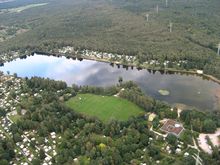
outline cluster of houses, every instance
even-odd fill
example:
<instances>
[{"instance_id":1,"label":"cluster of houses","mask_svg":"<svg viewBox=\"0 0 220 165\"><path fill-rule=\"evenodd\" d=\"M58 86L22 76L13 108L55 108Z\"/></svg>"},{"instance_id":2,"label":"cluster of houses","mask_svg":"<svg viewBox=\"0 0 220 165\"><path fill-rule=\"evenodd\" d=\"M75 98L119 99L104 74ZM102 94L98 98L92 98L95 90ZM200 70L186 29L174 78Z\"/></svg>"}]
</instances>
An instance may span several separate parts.
<instances>
[{"instance_id":1,"label":"cluster of houses","mask_svg":"<svg viewBox=\"0 0 220 165\"><path fill-rule=\"evenodd\" d=\"M45 156L44 160L42 164L45 165L51 165L52 163L52 156L54 156L57 154L55 150L56 146L56 140L55 142L56 134L53 132L51 136L51 137L53 140L53 144L51 144L49 136L44 138L44 142L43 144L39 144L39 142L37 139L37 131L35 130L31 130L33 131L25 131L23 135L21 135L22 139L22 142L19 142L15 144L20 148L20 150L23 152L18 154L22 154L27 158L29 162L32 162L33 158L36 158L36 156L39 156L40 150L41 148L45 152Z\"/></svg>"},{"instance_id":2,"label":"cluster of houses","mask_svg":"<svg viewBox=\"0 0 220 165\"><path fill-rule=\"evenodd\" d=\"M58 49L58 53L63 54L70 54L79 55L82 57L90 59L101 59L113 61L117 62L124 61L125 61L132 64L137 61L137 58L134 56L125 55L121 55L113 53L109 53L103 52L94 51L86 49L85 49L81 51L74 49L75 48L71 46L67 46L60 49ZM171 63L174 65L180 66L182 64L187 64L187 61L185 60L180 60L176 62L173 62L166 60L162 63L164 66L165 67L169 67L167 66ZM151 65L158 66L162 64L157 60L150 60L143 63L147 65Z\"/></svg>"},{"instance_id":3,"label":"cluster of houses","mask_svg":"<svg viewBox=\"0 0 220 165\"><path fill-rule=\"evenodd\" d=\"M84 50L80 53L82 53L82 56L89 57L97 58L100 59L104 59L118 61L123 60L123 59L127 61L127 62L131 62L135 60L136 58L137 57L126 55L122 55L110 53L101 52L86 50Z\"/></svg>"},{"instance_id":4,"label":"cluster of houses","mask_svg":"<svg viewBox=\"0 0 220 165\"><path fill-rule=\"evenodd\" d=\"M173 62L166 60L162 63L164 67L168 67L169 64L180 66L181 64L185 64L188 62L185 60L180 60L176 62ZM148 65L153 65L158 66L162 64L157 60L150 60L145 62L144 63Z\"/></svg>"},{"instance_id":5,"label":"cluster of houses","mask_svg":"<svg viewBox=\"0 0 220 165\"><path fill-rule=\"evenodd\" d=\"M23 135L21 137L23 138L22 142L19 142L15 144L21 149L23 154L28 160L30 162L37 156L39 156L40 149L43 149L44 153L45 151L45 156L44 160L42 164L45 165L51 165L52 163L52 157L57 155L56 150L56 133L54 132L50 133L50 136L44 138L44 142L43 144L39 144L39 142L37 139L36 134L37 136L37 131L35 130L31 130L33 131L25 131ZM58 138L60 139L61 137L59 136ZM32 144L32 147L29 146ZM20 152L19 154L21 154Z\"/></svg>"},{"instance_id":6,"label":"cluster of houses","mask_svg":"<svg viewBox=\"0 0 220 165\"><path fill-rule=\"evenodd\" d=\"M20 57L20 53L15 51L10 51L10 53L4 53L0 55L0 66L3 66L5 62L11 61L15 59Z\"/></svg>"},{"instance_id":7,"label":"cluster of houses","mask_svg":"<svg viewBox=\"0 0 220 165\"><path fill-rule=\"evenodd\" d=\"M0 139L5 139L6 137L3 131L1 129L0 131Z\"/></svg>"},{"instance_id":8,"label":"cluster of houses","mask_svg":"<svg viewBox=\"0 0 220 165\"><path fill-rule=\"evenodd\" d=\"M107 60L117 62L126 62L132 64L135 62L137 62L137 58L135 56L123 55L118 55L120 54L102 52L94 51L86 49L80 51L75 49L71 46L67 46L60 49L59 48L57 53L63 54L64 56L67 54L79 55L80 57L85 58L97 60L99 59L102 60ZM10 53L5 53L0 56L0 67L2 64L3 66L5 62L10 61L17 58L21 57L20 53L15 51L10 51ZM169 67L167 66L171 63L174 65L180 66L181 64L185 64L188 62L185 60L180 60L176 62L173 62L166 60L162 63L164 67ZM157 60L151 60L144 62L144 64L149 65L155 66L159 66L162 64ZM202 74L200 70L198 74ZM52 53L53 51L54 50L49 51Z\"/></svg>"},{"instance_id":9,"label":"cluster of houses","mask_svg":"<svg viewBox=\"0 0 220 165\"><path fill-rule=\"evenodd\" d=\"M21 136L21 141L17 142L14 151L16 153L16 157L14 162L9 162L14 165L21 164L25 165L31 163L33 159L39 156L40 149L43 149L45 153L45 158L42 164L45 165L52 165L52 157L57 155L56 148L56 143L57 143L56 139L61 139L61 136L57 137L56 133L55 132L51 132L49 136L44 138L44 143L39 145L39 141L37 139L37 133L36 129L31 131L25 131ZM10 115L6 115L6 117L1 118L0 122L2 130L0 130L0 138L6 139L6 135L7 133L8 137L13 138L13 136L10 130L10 128L13 123L14 122L10 119Z\"/></svg>"},{"instance_id":10,"label":"cluster of houses","mask_svg":"<svg viewBox=\"0 0 220 165\"><path fill-rule=\"evenodd\" d=\"M6 118L1 118L1 119L0 123L2 128L3 128L6 133L8 133L8 135L12 136L12 133L10 131L10 126L13 124L9 121L11 120L7 120L9 119L5 117ZM3 133L3 130L0 131Z\"/></svg>"},{"instance_id":11,"label":"cluster of houses","mask_svg":"<svg viewBox=\"0 0 220 165\"><path fill-rule=\"evenodd\" d=\"M167 135L171 134L177 137L179 137L184 130L184 128L182 124L172 119L165 119L167 120L162 121L164 120L160 121L163 123L161 128L160 129L160 130L162 133L155 131L151 128L151 132L152 131L156 134L156 138L157 140L159 136L166 140ZM184 143L179 140L178 141L177 148L175 150L175 154L181 154L183 152L184 148ZM164 144L164 145L161 149L166 152L166 153L171 154L172 152L170 145L166 144ZM150 113L147 120L152 122L156 116L154 113ZM186 152L184 154L185 157L189 156L189 154L190 153ZM150 141L154 139L149 139Z\"/></svg>"},{"instance_id":12,"label":"cluster of houses","mask_svg":"<svg viewBox=\"0 0 220 165\"><path fill-rule=\"evenodd\" d=\"M27 164L27 162L26 161L22 162L21 161L21 160L24 155L26 159L30 162L34 159L35 155L34 156L34 152L32 152L30 148L31 143L30 139L25 135L27 134L26 131L24 135L21 135L22 140L20 141L22 142L18 142L16 143L17 149L14 150L17 156L18 155L20 156L16 158L17 163L18 162L21 162L21 164ZM35 153L37 151L36 149ZM15 162L14 165L16 164Z\"/></svg>"},{"instance_id":13,"label":"cluster of houses","mask_svg":"<svg viewBox=\"0 0 220 165\"><path fill-rule=\"evenodd\" d=\"M175 150L175 154L181 154L183 152L184 148L184 143L178 140L177 148ZM165 147L162 147L162 151L163 149L166 153L171 154L172 152L170 145L166 145ZM189 154L190 153L186 152L185 151L184 156L189 156Z\"/></svg>"},{"instance_id":14,"label":"cluster of houses","mask_svg":"<svg viewBox=\"0 0 220 165\"><path fill-rule=\"evenodd\" d=\"M67 46L65 47L61 48L63 49L58 49L58 52L62 54L69 53L75 53L76 52L74 48L75 47Z\"/></svg>"},{"instance_id":15,"label":"cluster of houses","mask_svg":"<svg viewBox=\"0 0 220 165\"><path fill-rule=\"evenodd\" d=\"M23 135L21 135L22 140L20 141L22 142L17 142L16 145L17 146L15 150L14 150L17 156L18 154L18 157L16 157L16 162L20 162L18 163L13 163L13 165L20 164L24 164L22 165L29 164L33 161L33 159L39 156L40 149L43 149L45 153L45 157L42 164L45 165L52 165L52 156L54 156L57 154L55 150L56 146L56 140L55 142L56 134L52 133L54 134L50 137L53 139L53 144L50 143L50 139L49 138L45 138L44 140L44 144L39 144L36 137L37 133L36 129L31 131L25 131Z\"/></svg>"},{"instance_id":16,"label":"cluster of houses","mask_svg":"<svg viewBox=\"0 0 220 165\"><path fill-rule=\"evenodd\" d=\"M20 100L20 96L19 93L21 92L22 80L14 77L12 76L6 76L0 73L0 108L1 108L5 110L3 111L10 112L16 109L17 102L18 104ZM16 98L12 98L11 96L11 92L15 93L16 94Z\"/></svg>"},{"instance_id":17,"label":"cluster of houses","mask_svg":"<svg viewBox=\"0 0 220 165\"><path fill-rule=\"evenodd\" d=\"M203 161L200 156L196 153L193 154L186 151L188 150L186 149L191 148L197 150L199 153L200 151L200 150L197 145L193 138L194 144L195 145L185 144L179 139L179 138L182 133L184 130L184 129L183 125L175 120L171 119L166 119L159 121L163 124L162 125L159 130L161 132L158 132L152 129L152 126L150 130L154 132L156 136L156 138L157 140L159 136L163 138L163 140L166 140L166 137L170 134L174 135L174 136L178 137L177 144L175 150L171 149L171 147L168 143L164 143L162 148L160 149L162 150L168 154L174 153L178 155L182 155L185 157L192 156L193 160L194 158L196 162L196 164L202 164ZM148 121L153 121L153 119L157 116L153 113L148 115ZM151 140L150 138L149 140Z\"/></svg>"},{"instance_id":18,"label":"cluster of houses","mask_svg":"<svg viewBox=\"0 0 220 165\"><path fill-rule=\"evenodd\" d=\"M134 56L125 55L121 55L114 53L110 53L94 51L86 49L80 51L71 46L66 46L58 50L57 53L58 53L65 56L67 54L80 55L80 57L84 57L85 58L98 60L99 59L114 61L116 62L125 61L132 64L133 63L138 59ZM5 54L4 53L2 57L0 57L0 66L1 64L1 60L3 65L3 62L9 61L14 59L20 57L19 53L11 50L10 55ZM172 63L173 64L179 66L182 64L186 64L188 62L185 60L180 60L177 62L173 62L166 60L162 63L165 67L169 65L168 64ZM144 64L158 66L162 64L157 60L150 60L145 62L144 63ZM52 53L54 51L52 50L48 51Z\"/></svg>"},{"instance_id":19,"label":"cluster of houses","mask_svg":"<svg viewBox=\"0 0 220 165\"><path fill-rule=\"evenodd\" d=\"M102 59L118 61L123 60L123 59L127 61L128 62L132 62L136 60L136 57L127 55L122 55L110 53L101 52L89 50L86 49L81 51L76 50L72 47L68 46L67 47L63 47L63 48L58 50L59 53L64 54L69 53L82 55L80 56L84 57L98 59Z\"/></svg>"},{"instance_id":20,"label":"cluster of houses","mask_svg":"<svg viewBox=\"0 0 220 165\"><path fill-rule=\"evenodd\" d=\"M166 135L171 134L177 136L175 137L179 137L182 132L184 131L184 127L178 122L174 120L170 119L166 120L163 125L160 129L162 132L166 133ZM176 148L175 152L176 154L180 154L184 148L183 144L184 143L178 140L177 148ZM168 153L170 154L171 153L171 149L169 145L165 146L167 147L161 148L164 150ZM188 155L187 151L185 154L184 152L184 155Z\"/></svg>"},{"instance_id":21,"label":"cluster of houses","mask_svg":"<svg viewBox=\"0 0 220 165\"><path fill-rule=\"evenodd\" d=\"M14 165L19 164L26 165L31 164L32 160L38 156L41 149L45 152L45 158L43 162L43 165L51 165L52 163L52 157L57 155L56 148L57 139L61 139L61 136L57 136L55 132L51 132L49 136L45 138L43 144L38 141L38 137L36 129L31 131L26 131L21 135L21 139L16 144L14 151L16 153L16 157L14 161L9 163ZM30 95L27 93L23 93L21 89L22 83L24 82L20 79L12 76L0 74L0 108L6 112L6 116L0 118L0 139L11 138L13 138L13 135L10 129L10 128L14 122L11 118L13 116L18 115L17 109L16 109L18 104L21 100L22 97L26 97ZM39 91L39 93L37 93L33 94L33 97L41 97L40 92L42 92L43 91ZM26 112L26 110L22 109L20 115L24 115ZM14 98L11 97L11 92L12 90L15 94Z\"/></svg>"},{"instance_id":22,"label":"cluster of houses","mask_svg":"<svg viewBox=\"0 0 220 165\"><path fill-rule=\"evenodd\" d=\"M6 117L2 117L0 121L1 127L1 131L0 129L1 134L1 138L5 139L6 138L13 138L12 132L11 132L10 128L12 124L12 122L8 117L7 115ZM14 150L14 151L16 155L15 162L20 162L23 158L22 155L29 156L30 152L26 147L23 146L25 145L18 143L16 143L17 147ZM9 163L15 165L16 165L16 163L15 164L12 160L12 162ZM21 162L21 164L25 164L27 162ZM34 156L35 155L31 155L32 159ZM23 141L26 141L26 139L23 139Z\"/></svg>"}]
</instances>

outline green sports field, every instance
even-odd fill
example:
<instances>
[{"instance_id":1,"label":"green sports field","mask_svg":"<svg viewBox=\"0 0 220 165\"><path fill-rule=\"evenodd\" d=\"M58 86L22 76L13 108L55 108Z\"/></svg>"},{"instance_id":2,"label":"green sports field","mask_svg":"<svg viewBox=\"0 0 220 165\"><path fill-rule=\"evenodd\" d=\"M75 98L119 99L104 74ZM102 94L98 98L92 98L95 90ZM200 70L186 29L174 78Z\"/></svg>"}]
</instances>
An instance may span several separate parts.
<instances>
[{"instance_id":1,"label":"green sports field","mask_svg":"<svg viewBox=\"0 0 220 165\"><path fill-rule=\"evenodd\" d=\"M112 119L123 121L128 119L128 118L132 116L136 116L141 113L143 112L141 108L131 102L128 101L124 99L112 96L104 96L89 94L80 94L75 97L67 101L66 104L69 107L80 113L88 115L97 117L103 121L106 122Z\"/></svg>"}]
</instances>

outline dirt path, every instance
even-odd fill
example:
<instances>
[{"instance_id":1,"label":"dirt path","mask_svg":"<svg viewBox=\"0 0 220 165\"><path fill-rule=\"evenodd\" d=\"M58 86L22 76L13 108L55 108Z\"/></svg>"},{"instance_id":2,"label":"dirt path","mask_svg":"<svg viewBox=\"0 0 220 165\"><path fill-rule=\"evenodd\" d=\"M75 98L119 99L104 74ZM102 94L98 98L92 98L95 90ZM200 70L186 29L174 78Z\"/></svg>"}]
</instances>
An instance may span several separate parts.
<instances>
[{"instance_id":1,"label":"dirt path","mask_svg":"<svg viewBox=\"0 0 220 165\"><path fill-rule=\"evenodd\" d=\"M126 89L122 88L118 93L113 96L118 97L119 97L120 93Z\"/></svg>"}]
</instances>

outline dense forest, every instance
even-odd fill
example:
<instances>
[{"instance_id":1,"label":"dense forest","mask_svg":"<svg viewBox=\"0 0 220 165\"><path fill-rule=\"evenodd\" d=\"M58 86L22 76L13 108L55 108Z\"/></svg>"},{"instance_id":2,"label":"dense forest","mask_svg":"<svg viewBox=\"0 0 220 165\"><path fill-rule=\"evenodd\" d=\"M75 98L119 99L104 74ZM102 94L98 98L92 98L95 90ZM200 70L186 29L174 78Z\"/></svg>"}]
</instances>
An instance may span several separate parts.
<instances>
[{"instance_id":1,"label":"dense forest","mask_svg":"<svg viewBox=\"0 0 220 165\"><path fill-rule=\"evenodd\" d=\"M107 52L137 56L140 60L140 62L144 62L148 60L157 60L162 61L166 60L173 61L186 60L187 62L181 69L203 69L205 73L220 77L220 57L216 56L217 50L217 45L219 42L220 31L218 27L220 26L220 15L219 10L220 2L217 0L208 1L204 0L190 1L174 0L168 0L168 4L161 0L142 0L138 1L132 0L85 0L81 1L77 0L65 0L61 1L55 0L47 0L48 5L27 9L19 13L6 13L0 14L1 28L9 29L10 37L4 36L3 42L0 42L0 52L11 50L19 50L24 52L26 50L34 51L35 50L48 52L62 47L68 45L83 49L83 48ZM16 2L16 5L6 3L2 8L12 8L29 4L46 2L40 0L20 3ZM170 32L170 23L172 23L172 32ZM146 14L150 14L147 22Z\"/></svg>"}]
</instances>

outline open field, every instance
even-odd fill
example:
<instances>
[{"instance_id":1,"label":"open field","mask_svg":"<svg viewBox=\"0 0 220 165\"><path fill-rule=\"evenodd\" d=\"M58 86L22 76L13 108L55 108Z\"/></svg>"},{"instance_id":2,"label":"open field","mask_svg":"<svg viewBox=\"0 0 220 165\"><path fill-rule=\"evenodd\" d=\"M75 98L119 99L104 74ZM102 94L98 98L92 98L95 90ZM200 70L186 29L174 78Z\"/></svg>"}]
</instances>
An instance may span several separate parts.
<instances>
[{"instance_id":1,"label":"open field","mask_svg":"<svg viewBox=\"0 0 220 165\"><path fill-rule=\"evenodd\" d=\"M95 116L102 120L106 122L112 119L120 120L122 121L127 120L130 116L135 116L143 112L139 107L132 103L128 101L127 100L112 96L102 96L90 94L80 94L66 102L66 105L71 108L78 112L92 116Z\"/></svg>"},{"instance_id":2,"label":"open field","mask_svg":"<svg viewBox=\"0 0 220 165\"><path fill-rule=\"evenodd\" d=\"M8 9L4 9L0 10L0 14L7 13L19 13L25 10L30 9L36 7L47 5L49 3L41 3L39 4L32 4L28 5L15 8Z\"/></svg>"}]
</instances>

